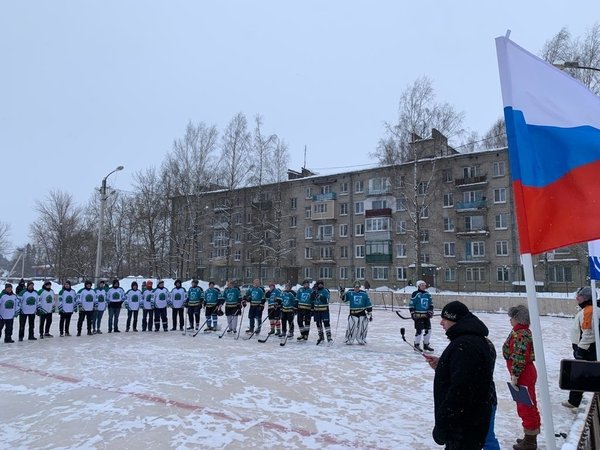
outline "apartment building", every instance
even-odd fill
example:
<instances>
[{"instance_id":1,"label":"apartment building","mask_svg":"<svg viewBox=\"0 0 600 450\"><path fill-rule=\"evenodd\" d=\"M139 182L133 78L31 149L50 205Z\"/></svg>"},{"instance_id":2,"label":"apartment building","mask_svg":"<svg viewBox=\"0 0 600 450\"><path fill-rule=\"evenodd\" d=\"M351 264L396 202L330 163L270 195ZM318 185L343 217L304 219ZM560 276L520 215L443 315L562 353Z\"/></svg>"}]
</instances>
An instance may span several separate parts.
<instances>
[{"instance_id":1,"label":"apartment building","mask_svg":"<svg viewBox=\"0 0 600 450\"><path fill-rule=\"evenodd\" d=\"M323 279L329 287L350 286L355 279L368 281L371 287L401 288L420 279L440 289L462 292L522 290L524 282L519 254L507 148L462 154L452 149L444 136L434 129L431 139L414 139L414 158L402 164L326 175L315 175L305 169L301 172L290 171L290 179L281 183L251 187L230 191L222 190L205 193L195 201L197 223L182 265L184 274L222 283L226 279L236 279L241 285L259 277L264 284L269 280L297 283L305 279ZM586 283L587 261L583 246L574 246L536 256L536 277L540 290L569 292ZM187 198L173 198L174 210L180 210L191 204ZM173 217L173 235L181 234L180 214ZM174 257L184 253L173 251Z\"/></svg>"}]
</instances>

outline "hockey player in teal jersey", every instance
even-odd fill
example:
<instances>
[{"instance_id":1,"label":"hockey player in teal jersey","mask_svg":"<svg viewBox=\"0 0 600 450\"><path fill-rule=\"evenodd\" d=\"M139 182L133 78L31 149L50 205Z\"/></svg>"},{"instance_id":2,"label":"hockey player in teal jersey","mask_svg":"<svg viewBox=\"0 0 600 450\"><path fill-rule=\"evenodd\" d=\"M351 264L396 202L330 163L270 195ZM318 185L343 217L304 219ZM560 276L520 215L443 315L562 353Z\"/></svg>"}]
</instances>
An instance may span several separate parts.
<instances>
[{"instance_id":1,"label":"hockey player in teal jersey","mask_svg":"<svg viewBox=\"0 0 600 450\"><path fill-rule=\"evenodd\" d=\"M71 319L76 306L77 296L76 292L71 288L71 284L69 280L66 280L63 284L63 288L59 291L58 300L58 307L60 319L59 320L59 328L60 336L70 336L69 328Z\"/></svg>"},{"instance_id":2,"label":"hockey player in teal jersey","mask_svg":"<svg viewBox=\"0 0 600 450\"><path fill-rule=\"evenodd\" d=\"M227 321L227 333L231 333L235 334L237 331L238 319L241 313L242 303L240 289L234 285L233 281L229 280L226 287L223 292L224 303L225 307L225 314Z\"/></svg>"},{"instance_id":3,"label":"hockey player in teal jersey","mask_svg":"<svg viewBox=\"0 0 600 450\"><path fill-rule=\"evenodd\" d=\"M307 341L309 336L311 319L313 308L312 290L310 287L310 280L304 280L301 287L296 294L298 304L297 305L297 322L299 327L300 335L297 339L299 341Z\"/></svg>"},{"instance_id":4,"label":"hockey player in teal jersey","mask_svg":"<svg viewBox=\"0 0 600 450\"><path fill-rule=\"evenodd\" d=\"M332 341L330 322L329 302L330 296L329 290L324 287L324 283L322 280L318 280L315 285L311 294L313 305L313 315L318 331L318 335L317 346L327 337L328 343Z\"/></svg>"},{"instance_id":5,"label":"hockey player in teal jersey","mask_svg":"<svg viewBox=\"0 0 600 450\"><path fill-rule=\"evenodd\" d=\"M13 292L11 283L6 283L4 290L0 294L0 336L4 330L4 343L15 343L12 338L14 318L18 313L18 299L15 293Z\"/></svg>"},{"instance_id":6,"label":"hockey player in teal jersey","mask_svg":"<svg viewBox=\"0 0 600 450\"><path fill-rule=\"evenodd\" d=\"M281 336L281 299L282 291L276 287L275 283L271 281L269 284L269 289L265 294L267 301L268 311L268 315L270 323L270 329L269 334L274 334L277 336Z\"/></svg>"},{"instance_id":7,"label":"hockey player in teal jersey","mask_svg":"<svg viewBox=\"0 0 600 450\"><path fill-rule=\"evenodd\" d=\"M223 301L223 297L221 295L221 291L215 287L215 284L212 280L209 284L209 288L205 291L204 295L204 299L206 323L206 327L205 331L216 331L217 327L218 315L220 310L220 306Z\"/></svg>"},{"instance_id":8,"label":"hockey player in teal jersey","mask_svg":"<svg viewBox=\"0 0 600 450\"><path fill-rule=\"evenodd\" d=\"M39 303L39 295L34 289L34 281L29 281L26 286L26 289L22 291L19 297L19 342L24 339L26 325L28 320L28 340L37 340L34 335L34 327L35 317L38 301Z\"/></svg>"},{"instance_id":9,"label":"hockey player in teal jersey","mask_svg":"<svg viewBox=\"0 0 600 450\"><path fill-rule=\"evenodd\" d=\"M296 297L296 293L292 289L291 283L286 283L285 288L281 295L281 303L282 337L287 333L287 337L293 337L294 331L294 317L297 307L298 302Z\"/></svg>"},{"instance_id":10,"label":"hockey player in teal jersey","mask_svg":"<svg viewBox=\"0 0 600 450\"><path fill-rule=\"evenodd\" d=\"M266 301L264 288L260 284L260 279L253 279L253 286L248 289L244 297L245 300L250 303L249 314L248 312L249 327L246 331L247 334L260 334L262 321L262 314L265 302ZM254 327L256 322L256 328Z\"/></svg>"},{"instance_id":11,"label":"hockey player in teal jersey","mask_svg":"<svg viewBox=\"0 0 600 450\"><path fill-rule=\"evenodd\" d=\"M79 291L77 297L77 303L79 314L77 324L77 336L81 336L84 319L86 321L87 329L87 335L93 335L92 327L94 312L96 305L96 292L92 287L92 282L88 280L84 284L84 288Z\"/></svg>"},{"instance_id":12,"label":"hockey player in teal jersey","mask_svg":"<svg viewBox=\"0 0 600 450\"><path fill-rule=\"evenodd\" d=\"M182 287L182 282L179 278L174 283L175 285L170 294L170 305L172 309L172 326L171 330L173 331L177 329L177 320L179 317L179 329L183 332L184 324L184 304L187 299L187 293L186 289Z\"/></svg>"},{"instance_id":13,"label":"hockey player in teal jersey","mask_svg":"<svg viewBox=\"0 0 600 450\"><path fill-rule=\"evenodd\" d=\"M52 339L53 335L49 333L52 322L52 317L55 307L55 294L52 288L52 284L49 280L43 283L43 288L38 292L39 296L39 301L37 311L37 313L40 317L39 332L41 340L45 337Z\"/></svg>"},{"instance_id":14,"label":"hockey player in teal jersey","mask_svg":"<svg viewBox=\"0 0 600 450\"><path fill-rule=\"evenodd\" d=\"M131 284L131 289L125 293L125 298L124 305L127 311L126 332L129 332L132 326L133 331L136 332L138 331L137 327L139 310L143 301L142 296L142 292L138 288L138 284L135 280Z\"/></svg>"},{"instance_id":15,"label":"hockey player in teal jersey","mask_svg":"<svg viewBox=\"0 0 600 450\"><path fill-rule=\"evenodd\" d=\"M188 290L187 305L186 303L189 322L189 327L186 329L189 331L196 329L200 326L200 313L204 296L204 292L202 288L198 286L198 280L194 279L191 284L192 284L191 288Z\"/></svg>"},{"instance_id":16,"label":"hockey player in teal jersey","mask_svg":"<svg viewBox=\"0 0 600 450\"><path fill-rule=\"evenodd\" d=\"M348 318L348 327L346 333L346 344L352 344L356 340L360 346L366 344L366 339L368 328L368 324L372 319L372 304L367 293L360 289L361 284L358 280L354 282L354 289L347 292L343 295L342 300L349 303L350 312Z\"/></svg>"},{"instance_id":17,"label":"hockey player in teal jersey","mask_svg":"<svg viewBox=\"0 0 600 450\"><path fill-rule=\"evenodd\" d=\"M434 308L432 299L430 294L426 291L427 285L425 281L419 280L416 285L418 289L412 293L410 302L409 303L409 310L415 326L415 333L414 346L420 350L421 336L423 332L423 349L427 351L434 351L434 349L429 345L431 336L431 318L433 315Z\"/></svg>"},{"instance_id":18,"label":"hockey player in teal jersey","mask_svg":"<svg viewBox=\"0 0 600 450\"><path fill-rule=\"evenodd\" d=\"M107 288L104 280L100 280L97 284L95 291L96 295L96 303L92 323L93 334L102 334L101 328L101 324L102 318L107 307L106 293L108 289Z\"/></svg>"}]
</instances>

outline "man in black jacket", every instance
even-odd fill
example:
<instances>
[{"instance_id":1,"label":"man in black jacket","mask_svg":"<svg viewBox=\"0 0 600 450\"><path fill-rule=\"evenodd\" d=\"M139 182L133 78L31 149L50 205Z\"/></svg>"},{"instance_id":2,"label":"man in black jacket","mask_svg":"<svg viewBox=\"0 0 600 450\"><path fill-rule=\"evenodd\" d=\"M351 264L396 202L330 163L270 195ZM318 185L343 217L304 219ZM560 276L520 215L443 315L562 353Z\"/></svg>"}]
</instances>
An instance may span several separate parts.
<instances>
[{"instance_id":1,"label":"man in black jacket","mask_svg":"<svg viewBox=\"0 0 600 450\"><path fill-rule=\"evenodd\" d=\"M464 304L458 301L452 301L444 307L441 314L441 324L445 331L450 343L439 358L425 355L431 367L435 369L434 388L435 425L433 431L433 439L448 450L479 450L483 447L489 427L493 401L491 387L493 380L493 357L487 340L488 330L484 323L470 312Z\"/></svg>"}]
</instances>

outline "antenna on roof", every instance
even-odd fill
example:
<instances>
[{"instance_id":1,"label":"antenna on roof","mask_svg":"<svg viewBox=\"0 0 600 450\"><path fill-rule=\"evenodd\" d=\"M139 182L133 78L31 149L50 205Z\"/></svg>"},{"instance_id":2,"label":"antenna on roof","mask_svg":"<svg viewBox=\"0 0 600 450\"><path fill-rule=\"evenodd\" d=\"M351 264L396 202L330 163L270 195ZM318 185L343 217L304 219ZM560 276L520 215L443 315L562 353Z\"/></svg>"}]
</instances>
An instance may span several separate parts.
<instances>
[{"instance_id":1,"label":"antenna on roof","mask_svg":"<svg viewBox=\"0 0 600 450\"><path fill-rule=\"evenodd\" d=\"M304 161L303 168L306 168L306 157L307 147L305 144L304 151Z\"/></svg>"}]
</instances>

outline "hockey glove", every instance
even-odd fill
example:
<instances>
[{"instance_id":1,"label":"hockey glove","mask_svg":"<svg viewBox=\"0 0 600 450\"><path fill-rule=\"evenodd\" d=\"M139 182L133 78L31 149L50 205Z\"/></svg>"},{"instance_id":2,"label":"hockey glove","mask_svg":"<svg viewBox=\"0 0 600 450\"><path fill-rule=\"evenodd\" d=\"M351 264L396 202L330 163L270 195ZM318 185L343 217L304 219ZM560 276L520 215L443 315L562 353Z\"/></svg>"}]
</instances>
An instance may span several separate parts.
<instances>
[{"instance_id":1,"label":"hockey glove","mask_svg":"<svg viewBox=\"0 0 600 450\"><path fill-rule=\"evenodd\" d=\"M432 318L434 314L435 313L431 310L427 312L427 318Z\"/></svg>"},{"instance_id":2,"label":"hockey glove","mask_svg":"<svg viewBox=\"0 0 600 450\"><path fill-rule=\"evenodd\" d=\"M370 312L368 312L367 315L369 322L371 322L373 320L372 313Z\"/></svg>"},{"instance_id":3,"label":"hockey glove","mask_svg":"<svg viewBox=\"0 0 600 450\"><path fill-rule=\"evenodd\" d=\"M586 355L587 351L578 346L577 346L574 351L574 355L575 359L579 359L584 360Z\"/></svg>"}]
</instances>

